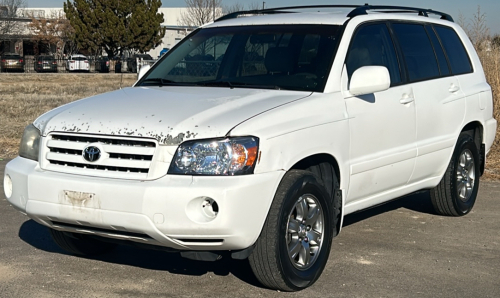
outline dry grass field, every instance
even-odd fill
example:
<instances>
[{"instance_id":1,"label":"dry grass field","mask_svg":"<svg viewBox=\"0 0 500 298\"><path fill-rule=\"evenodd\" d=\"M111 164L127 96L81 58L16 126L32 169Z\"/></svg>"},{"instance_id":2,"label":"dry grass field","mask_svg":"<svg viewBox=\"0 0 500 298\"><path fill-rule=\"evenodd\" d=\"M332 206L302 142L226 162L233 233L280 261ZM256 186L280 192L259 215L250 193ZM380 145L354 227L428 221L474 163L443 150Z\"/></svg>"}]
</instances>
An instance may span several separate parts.
<instances>
[{"instance_id":1,"label":"dry grass field","mask_svg":"<svg viewBox=\"0 0 500 298\"><path fill-rule=\"evenodd\" d=\"M135 81L136 76L132 74L119 75L115 74L8 74L1 73L0 78L0 158L14 158L17 154L18 146L24 127L30 123L41 114L63 104L82 98L118 89L122 86L131 86ZM496 119L500 119L500 48L485 52L479 52L488 81L492 87L494 95L494 114ZM498 129L495 143L488 157L485 178L494 179L500 179L500 129Z\"/></svg>"},{"instance_id":2,"label":"dry grass field","mask_svg":"<svg viewBox=\"0 0 500 298\"><path fill-rule=\"evenodd\" d=\"M130 86L134 83L136 78L135 74L86 74L12 74L0 73L0 158L12 158L17 155L19 143L25 126L29 124L43 113L61 105L83 98L118 89L122 86Z\"/></svg>"},{"instance_id":3,"label":"dry grass field","mask_svg":"<svg viewBox=\"0 0 500 298\"><path fill-rule=\"evenodd\" d=\"M492 87L494 99L494 116L500 124L500 46L488 51L478 51L486 76L488 82ZM485 176L486 178L495 179L500 179L500 125L497 129L495 142L487 158L487 162Z\"/></svg>"}]
</instances>

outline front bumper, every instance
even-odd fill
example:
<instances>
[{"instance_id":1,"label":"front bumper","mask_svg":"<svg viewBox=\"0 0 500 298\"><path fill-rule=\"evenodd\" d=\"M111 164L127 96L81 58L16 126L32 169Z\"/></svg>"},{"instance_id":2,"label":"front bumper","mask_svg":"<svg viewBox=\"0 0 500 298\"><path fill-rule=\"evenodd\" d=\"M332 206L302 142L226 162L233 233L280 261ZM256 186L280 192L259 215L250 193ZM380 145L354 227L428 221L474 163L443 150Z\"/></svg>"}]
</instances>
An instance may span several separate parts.
<instances>
[{"instance_id":1,"label":"front bumper","mask_svg":"<svg viewBox=\"0 0 500 298\"><path fill-rule=\"evenodd\" d=\"M252 175L225 177L168 175L153 181L140 181L91 177L53 172L42 170L35 161L18 157L7 164L5 174L12 182L12 195L6 198L16 208L38 222L54 229L95 235L168 247L181 250L237 250L249 247L257 240L263 226L275 192L284 174L280 171ZM203 208L208 197L217 203L218 211L217 216L207 216Z\"/></svg>"}]
</instances>

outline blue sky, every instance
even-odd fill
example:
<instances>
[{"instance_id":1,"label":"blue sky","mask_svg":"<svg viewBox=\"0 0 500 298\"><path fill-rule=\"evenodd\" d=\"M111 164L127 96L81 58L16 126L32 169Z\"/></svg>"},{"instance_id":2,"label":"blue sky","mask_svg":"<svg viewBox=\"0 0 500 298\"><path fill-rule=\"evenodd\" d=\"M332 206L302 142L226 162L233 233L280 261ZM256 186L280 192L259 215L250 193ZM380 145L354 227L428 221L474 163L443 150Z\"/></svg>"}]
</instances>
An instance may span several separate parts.
<instances>
[{"instance_id":1,"label":"blue sky","mask_svg":"<svg viewBox=\"0 0 500 298\"><path fill-rule=\"evenodd\" d=\"M409 1L399 0L384 0L386 1L367 2L373 5L377 4L382 5L402 5L406 6L430 8L436 10L448 13L457 20L461 12L467 19L471 19L476 11L479 4L481 11L486 14L487 24L492 34L500 34L500 0L478 0L474 1L466 0L416 0ZM64 0L25 0L28 7L62 7ZM304 4L304 0L266 0L266 7L292 6ZM315 4L364 4L368 0L362 0L358 2L354 2L346 0L342 1L330 0L313 0L308 3ZM185 6L184 0L163 0L163 7L181 7ZM258 3L262 6L262 1L246 0L222 0L223 5L231 5L237 3L245 4L246 3Z\"/></svg>"}]
</instances>

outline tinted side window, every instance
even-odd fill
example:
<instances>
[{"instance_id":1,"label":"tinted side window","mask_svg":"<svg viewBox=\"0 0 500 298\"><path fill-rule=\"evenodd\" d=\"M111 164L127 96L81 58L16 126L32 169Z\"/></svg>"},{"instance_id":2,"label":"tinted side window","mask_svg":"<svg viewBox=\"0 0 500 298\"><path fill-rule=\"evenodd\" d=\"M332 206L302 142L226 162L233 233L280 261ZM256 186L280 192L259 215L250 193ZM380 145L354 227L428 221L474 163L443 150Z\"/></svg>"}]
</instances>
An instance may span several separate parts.
<instances>
[{"instance_id":1,"label":"tinted side window","mask_svg":"<svg viewBox=\"0 0 500 298\"><path fill-rule=\"evenodd\" d=\"M430 38L435 51L439 66L440 72L442 76L450 75L451 74L448 63L441 44L431 26L426 26L427 32Z\"/></svg>"},{"instance_id":2,"label":"tinted side window","mask_svg":"<svg viewBox=\"0 0 500 298\"><path fill-rule=\"evenodd\" d=\"M423 25L417 24L411 24L395 23L393 26L394 31L400 44L407 67L410 81L417 81L437 77L440 75L435 53Z\"/></svg>"},{"instance_id":3,"label":"tinted side window","mask_svg":"<svg viewBox=\"0 0 500 298\"><path fill-rule=\"evenodd\" d=\"M451 68L454 75L468 73L472 72L472 68L469 57L467 53L463 44L457 34L453 29L445 27L439 26L435 26L435 30L440 38L447 55L450 62Z\"/></svg>"},{"instance_id":4,"label":"tinted side window","mask_svg":"<svg viewBox=\"0 0 500 298\"><path fill-rule=\"evenodd\" d=\"M349 80L356 69L365 66L385 66L389 72L392 86L401 82L401 78L399 66L393 42L386 24L375 24L364 26L357 30L351 42L346 61L346 64L349 78Z\"/></svg>"}]
</instances>

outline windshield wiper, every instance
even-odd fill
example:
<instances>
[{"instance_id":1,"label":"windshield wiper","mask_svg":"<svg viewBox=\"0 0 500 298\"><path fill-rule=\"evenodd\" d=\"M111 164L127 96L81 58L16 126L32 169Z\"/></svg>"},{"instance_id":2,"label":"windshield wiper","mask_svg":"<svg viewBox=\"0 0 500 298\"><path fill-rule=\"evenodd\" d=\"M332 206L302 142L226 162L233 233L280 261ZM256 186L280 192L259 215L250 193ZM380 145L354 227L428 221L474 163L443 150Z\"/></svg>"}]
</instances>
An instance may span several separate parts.
<instances>
[{"instance_id":1,"label":"windshield wiper","mask_svg":"<svg viewBox=\"0 0 500 298\"><path fill-rule=\"evenodd\" d=\"M169 80L162 78L148 78L141 82L141 85L145 83L154 83L159 85L160 86L180 85L182 85L185 83L174 82L176 81Z\"/></svg>"},{"instance_id":2,"label":"windshield wiper","mask_svg":"<svg viewBox=\"0 0 500 298\"><path fill-rule=\"evenodd\" d=\"M213 81L209 82L201 82L197 85L206 86L223 87L235 88L234 87L234 86L231 82L227 81Z\"/></svg>"},{"instance_id":3,"label":"windshield wiper","mask_svg":"<svg viewBox=\"0 0 500 298\"><path fill-rule=\"evenodd\" d=\"M282 89L278 86L272 85L257 85L240 82L222 81L212 81L210 82L202 82L197 84L197 85L204 86L227 87L228 87L232 89L235 88L246 88L265 89L271 89L278 90Z\"/></svg>"}]
</instances>

